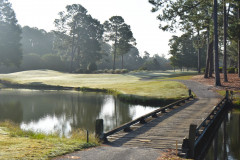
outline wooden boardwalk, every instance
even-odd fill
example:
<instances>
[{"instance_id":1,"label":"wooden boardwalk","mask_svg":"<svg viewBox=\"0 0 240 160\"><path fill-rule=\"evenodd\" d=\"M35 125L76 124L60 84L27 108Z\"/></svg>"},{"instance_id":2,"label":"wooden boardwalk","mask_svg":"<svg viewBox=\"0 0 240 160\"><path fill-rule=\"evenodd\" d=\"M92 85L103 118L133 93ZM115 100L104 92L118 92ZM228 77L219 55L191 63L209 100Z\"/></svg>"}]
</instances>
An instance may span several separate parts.
<instances>
[{"instance_id":1,"label":"wooden boardwalk","mask_svg":"<svg viewBox=\"0 0 240 160\"><path fill-rule=\"evenodd\" d=\"M213 107L217 104L220 99L216 98L200 98L196 99L192 99L180 106L175 106L173 110L168 110L167 113L160 113L157 118L150 118L147 123L143 124L138 123L131 127L132 131L128 132L121 131L108 137L109 142L108 145L112 146L133 147L142 148L165 149L176 149L176 145L179 150L180 150L184 138L188 136L190 124L195 124L199 125L208 115L212 111Z\"/></svg>"}]
</instances>

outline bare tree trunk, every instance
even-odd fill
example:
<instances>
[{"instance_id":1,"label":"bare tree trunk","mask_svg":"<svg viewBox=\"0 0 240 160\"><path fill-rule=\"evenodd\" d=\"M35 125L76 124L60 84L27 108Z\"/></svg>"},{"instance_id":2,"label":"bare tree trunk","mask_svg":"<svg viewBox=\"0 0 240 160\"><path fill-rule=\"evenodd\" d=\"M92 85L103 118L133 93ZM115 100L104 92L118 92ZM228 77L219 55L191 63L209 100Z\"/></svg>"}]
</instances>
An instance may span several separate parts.
<instances>
[{"instance_id":1,"label":"bare tree trunk","mask_svg":"<svg viewBox=\"0 0 240 160\"><path fill-rule=\"evenodd\" d=\"M122 55L122 70L123 68L123 53Z\"/></svg>"},{"instance_id":2,"label":"bare tree trunk","mask_svg":"<svg viewBox=\"0 0 240 160\"><path fill-rule=\"evenodd\" d=\"M204 78L208 78L209 68L209 64L210 66L209 62L210 64L210 58L209 51L210 47L209 32L209 26L207 29L207 51L206 60L206 64Z\"/></svg>"},{"instance_id":3,"label":"bare tree trunk","mask_svg":"<svg viewBox=\"0 0 240 160\"><path fill-rule=\"evenodd\" d=\"M75 50L74 48L75 38L74 33L73 32L72 43L72 49L71 58L70 71L71 73L73 70L73 62Z\"/></svg>"},{"instance_id":4,"label":"bare tree trunk","mask_svg":"<svg viewBox=\"0 0 240 160\"><path fill-rule=\"evenodd\" d=\"M201 71L200 58L200 47L199 42L200 44L200 39L199 30L198 32L198 72L200 75Z\"/></svg>"},{"instance_id":5,"label":"bare tree trunk","mask_svg":"<svg viewBox=\"0 0 240 160\"><path fill-rule=\"evenodd\" d=\"M118 28L116 27L115 35L116 37L115 36L114 50L114 57L113 68L113 72L115 69L115 62L116 58L117 44L117 34Z\"/></svg>"},{"instance_id":6,"label":"bare tree trunk","mask_svg":"<svg viewBox=\"0 0 240 160\"><path fill-rule=\"evenodd\" d=\"M227 55L226 51L227 35L227 19L226 8L226 4L225 0L223 0L223 8L224 14L223 18L224 28L224 38L223 36L224 40L223 45L224 45L223 56L223 68L224 78L224 82L228 82L227 73Z\"/></svg>"},{"instance_id":7,"label":"bare tree trunk","mask_svg":"<svg viewBox=\"0 0 240 160\"><path fill-rule=\"evenodd\" d=\"M211 41L209 45L209 77L214 77L212 76L214 68L213 61L213 41Z\"/></svg>"},{"instance_id":8,"label":"bare tree trunk","mask_svg":"<svg viewBox=\"0 0 240 160\"><path fill-rule=\"evenodd\" d=\"M214 19L214 41L215 57L215 62L214 66L215 74L215 86L221 86L220 78L219 69L219 64L218 49L218 15L217 17L218 9L218 5L217 0L214 0L214 14L213 12L214 16L213 15Z\"/></svg>"},{"instance_id":9,"label":"bare tree trunk","mask_svg":"<svg viewBox=\"0 0 240 160\"><path fill-rule=\"evenodd\" d=\"M240 79L240 27L238 23L239 28L238 26L238 76ZM238 18L240 21L240 6L238 6Z\"/></svg>"}]
</instances>

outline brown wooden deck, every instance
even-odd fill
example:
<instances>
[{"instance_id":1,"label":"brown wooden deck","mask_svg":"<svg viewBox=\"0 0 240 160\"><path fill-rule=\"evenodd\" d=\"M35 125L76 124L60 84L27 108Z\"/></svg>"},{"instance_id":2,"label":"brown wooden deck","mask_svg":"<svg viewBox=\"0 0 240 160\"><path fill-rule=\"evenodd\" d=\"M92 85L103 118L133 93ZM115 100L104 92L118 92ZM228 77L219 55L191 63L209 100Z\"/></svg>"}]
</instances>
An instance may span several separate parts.
<instances>
[{"instance_id":1,"label":"brown wooden deck","mask_svg":"<svg viewBox=\"0 0 240 160\"><path fill-rule=\"evenodd\" d=\"M176 149L176 144L180 150L184 138L188 136L189 130L189 126L193 123L199 125L208 115L212 111L213 107L217 104L220 99L216 98L200 98L198 99L190 99L187 103L180 106L174 106L174 110L168 110L167 113L160 113L157 118L149 118L147 123L143 124L138 123L132 126L131 127L132 131L128 132L121 131L107 137L109 142L108 145L114 146L133 147L142 148L165 149Z\"/></svg>"}]
</instances>

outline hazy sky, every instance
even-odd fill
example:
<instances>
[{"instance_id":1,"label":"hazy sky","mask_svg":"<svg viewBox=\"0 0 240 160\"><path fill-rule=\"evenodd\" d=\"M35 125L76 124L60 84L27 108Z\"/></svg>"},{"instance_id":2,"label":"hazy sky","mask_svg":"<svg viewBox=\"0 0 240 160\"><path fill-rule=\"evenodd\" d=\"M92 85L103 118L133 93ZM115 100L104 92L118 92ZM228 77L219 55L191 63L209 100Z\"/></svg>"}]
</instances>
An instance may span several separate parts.
<instances>
[{"instance_id":1,"label":"hazy sky","mask_svg":"<svg viewBox=\"0 0 240 160\"><path fill-rule=\"evenodd\" d=\"M158 53L159 55L164 54L167 56L169 48L168 45L168 40L171 38L172 34L166 32L162 32L158 27L160 22L156 18L157 14L151 12L152 5L148 3L148 0L9 0L12 4L12 6L15 12L20 25L24 26L27 25L31 27L35 27L49 31L54 29L54 19L58 18L58 12L63 11L66 5L75 3L80 4L88 10L88 13L92 15L92 17L98 19L102 23L107 20L112 16L118 15L123 17L126 23L131 26L132 31L137 43L137 48L142 56L144 51L148 51L152 55Z\"/></svg>"}]
</instances>

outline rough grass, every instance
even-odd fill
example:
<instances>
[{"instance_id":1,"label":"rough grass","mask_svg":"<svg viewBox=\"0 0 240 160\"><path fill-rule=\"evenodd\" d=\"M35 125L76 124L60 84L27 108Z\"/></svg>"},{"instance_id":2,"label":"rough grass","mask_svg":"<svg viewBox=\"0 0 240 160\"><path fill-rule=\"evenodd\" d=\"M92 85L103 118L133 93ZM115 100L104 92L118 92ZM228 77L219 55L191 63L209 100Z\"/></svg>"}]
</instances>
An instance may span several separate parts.
<instances>
[{"instance_id":1,"label":"rough grass","mask_svg":"<svg viewBox=\"0 0 240 160\"><path fill-rule=\"evenodd\" d=\"M8 81L15 83L33 85L43 85L41 84L58 86L75 87L84 87L91 88L108 89L112 90L117 91L123 94L129 94L133 95L150 97L161 98L180 98L188 96L187 88L182 84L178 82L168 81L159 81L159 80L172 78L179 79L186 79L191 77L195 72L188 72L184 73L180 72L137 72L126 74L75 74L63 73L55 71L47 70L35 70L31 71L26 71L8 74L0 74L0 79Z\"/></svg>"},{"instance_id":2,"label":"rough grass","mask_svg":"<svg viewBox=\"0 0 240 160\"><path fill-rule=\"evenodd\" d=\"M86 143L86 133L80 130L73 131L73 135L71 138L67 138L63 137L61 138L56 134L48 135L41 133L34 133L30 131L24 131L19 128L18 125L8 121L4 122L0 122L0 159L49 159L53 157L61 155L86 148L91 147L98 145L97 141L91 133L89 143Z\"/></svg>"},{"instance_id":3,"label":"rough grass","mask_svg":"<svg viewBox=\"0 0 240 160\"><path fill-rule=\"evenodd\" d=\"M233 91L233 98L232 96L233 100L232 98L233 107L239 109L240 109L240 91ZM226 92L225 90L217 90L217 91L220 95L225 96Z\"/></svg>"}]
</instances>

